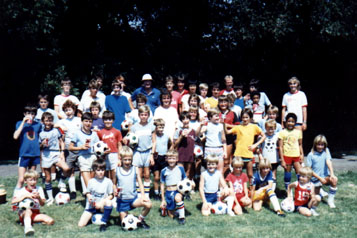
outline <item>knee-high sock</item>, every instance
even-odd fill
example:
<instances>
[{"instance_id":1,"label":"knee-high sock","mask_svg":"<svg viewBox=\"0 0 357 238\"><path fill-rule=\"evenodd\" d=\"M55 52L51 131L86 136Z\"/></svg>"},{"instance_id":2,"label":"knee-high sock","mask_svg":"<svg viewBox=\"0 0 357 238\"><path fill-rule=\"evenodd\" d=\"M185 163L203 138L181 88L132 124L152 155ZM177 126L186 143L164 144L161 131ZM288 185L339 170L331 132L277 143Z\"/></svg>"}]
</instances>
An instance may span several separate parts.
<instances>
[{"instance_id":1,"label":"knee-high sock","mask_svg":"<svg viewBox=\"0 0 357 238\"><path fill-rule=\"evenodd\" d=\"M148 199L149 198L150 188L150 184L151 184L149 180L149 182L145 181L144 182L143 184L144 186L145 195Z\"/></svg>"},{"instance_id":2,"label":"knee-high sock","mask_svg":"<svg viewBox=\"0 0 357 238\"><path fill-rule=\"evenodd\" d=\"M284 179L285 187L287 190L288 185L289 186L291 179L291 172L284 172Z\"/></svg>"},{"instance_id":3,"label":"knee-high sock","mask_svg":"<svg viewBox=\"0 0 357 238\"><path fill-rule=\"evenodd\" d=\"M335 188L334 188L331 186L330 185L328 196L328 201L332 201L333 203L335 195L337 191L337 187Z\"/></svg>"},{"instance_id":4,"label":"knee-high sock","mask_svg":"<svg viewBox=\"0 0 357 238\"><path fill-rule=\"evenodd\" d=\"M70 192L76 192L75 177L76 176L71 176L68 180L68 181Z\"/></svg>"},{"instance_id":5,"label":"knee-high sock","mask_svg":"<svg viewBox=\"0 0 357 238\"><path fill-rule=\"evenodd\" d=\"M227 201L228 211L232 211L233 206L234 202L234 197L233 196L229 196L225 199L226 203Z\"/></svg>"},{"instance_id":6,"label":"knee-high sock","mask_svg":"<svg viewBox=\"0 0 357 238\"><path fill-rule=\"evenodd\" d=\"M272 204L275 211L281 210L280 209L280 207L279 202L274 191L272 189L268 189L267 192L269 196L269 198Z\"/></svg>"},{"instance_id":7,"label":"knee-high sock","mask_svg":"<svg viewBox=\"0 0 357 238\"><path fill-rule=\"evenodd\" d=\"M114 207L110 206L104 206L104 210L103 215L101 221L107 223L108 219L109 220L111 212L112 212L112 208Z\"/></svg>"},{"instance_id":8,"label":"knee-high sock","mask_svg":"<svg viewBox=\"0 0 357 238\"><path fill-rule=\"evenodd\" d=\"M24 220L24 227L26 228L27 227L31 227L32 226L31 223L31 218L29 217L25 217Z\"/></svg>"},{"instance_id":9,"label":"knee-high sock","mask_svg":"<svg viewBox=\"0 0 357 238\"><path fill-rule=\"evenodd\" d=\"M45 189L49 199L53 199L52 184L50 183L45 183Z\"/></svg>"},{"instance_id":10,"label":"knee-high sock","mask_svg":"<svg viewBox=\"0 0 357 238\"><path fill-rule=\"evenodd\" d=\"M177 203L176 204L176 211L178 212L179 218L183 218L185 217L184 202L182 201Z\"/></svg>"}]
</instances>

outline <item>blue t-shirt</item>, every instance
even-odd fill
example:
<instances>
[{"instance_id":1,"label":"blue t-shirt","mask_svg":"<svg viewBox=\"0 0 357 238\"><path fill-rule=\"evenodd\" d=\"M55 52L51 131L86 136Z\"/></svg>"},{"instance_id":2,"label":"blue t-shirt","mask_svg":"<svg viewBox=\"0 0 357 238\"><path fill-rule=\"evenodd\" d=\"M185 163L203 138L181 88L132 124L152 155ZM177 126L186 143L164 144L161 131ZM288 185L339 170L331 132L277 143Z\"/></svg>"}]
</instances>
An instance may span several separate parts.
<instances>
[{"instance_id":1,"label":"blue t-shirt","mask_svg":"<svg viewBox=\"0 0 357 238\"><path fill-rule=\"evenodd\" d=\"M151 122L144 125L142 125L139 123L134 124L131 128L131 132L135 133L138 138L138 145L136 149L138 151L144 152L152 148L152 133L154 132L155 128L155 126Z\"/></svg>"},{"instance_id":2,"label":"blue t-shirt","mask_svg":"<svg viewBox=\"0 0 357 238\"><path fill-rule=\"evenodd\" d=\"M271 181L273 182L272 172L270 170L269 173L263 178L261 177L259 171L258 171L254 174L253 178L252 185L254 185L256 190L267 185L268 185L269 181Z\"/></svg>"},{"instance_id":3,"label":"blue t-shirt","mask_svg":"<svg viewBox=\"0 0 357 238\"><path fill-rule=\"evenodd\" d=\"M163 136L156 135L156 152L158 152L158 155L163 156L165 156L167 152L168 148L169 137L165 134L161 135Z\"/></svg>"},{"instance_id":4,"label":"blue t-shirt","mask_svg":"<svg viewBox=\"0 0 357 238\"><path fill-rule=\"evenodd\" d=\"M236 100L235 98L234 105L236 105L242 108L243 110L244 108L244 98L243 97L239 99L237 98Z\"/></svg>"},{"instance_id":5,"label":"blue t-shirt","mask_svg":"<svg viewBox=\"0 0 357 238\"><path fill-rule=\"evenodd\" d=\"M92 129L95 127L98 127L99 130L103 129L105 126L104 127L104 123L102 119L103 118L101 118L97 117L99 118L93 119L91 130Z\"/></svg>"},{"instance_id":6,"label":"blue t-shirt","mask_svg":"<svg viewBox=\"0 0 357 238\"><path fill-rule=\"evenodd\" d=\"M131 109L128 100L125 96L109 95L107 95L105 101L105 105L106 109L113 112L115 116L115 119L113 123L113 127L121 131L121 124L125 119L125 113L127 113L131 111Z\"/></svg>"},{"instance_id":7,"label":"blue t-shirt","mask_svg":"<svg viewBox=\"0 0 357 238\"><path fill-rule=\"evenodd\" d=\"M138 94L143 94L146 96L147 100L147 104L150 108L151 112L154 113L156 108L160 105L160 92L158 89L154 88L152 88L152 91L148 94L143 87L139 87L141 88L138 88L133 92L131 97L132 101L135 101Z\"/></svg>"},{"instance_id":8,"label":"blue t-shirt","mask_svg":"<svg viewBox=\"0 0 357 238\"><path fill-rule=\"evenodd\" d=\"M314 172L319 176L323 178L327 177L330 174L326 163L327 160L331 160L331 156L330 152L328 148L325 149L327 150L325 150L320 153L316 151L314 153L312 152L309 153L307 157L306 164L308 166L312 168L313 172ZM317 178L313 177L312 180L313 182L317 181Z\"/></svg>"},{"instance_id":9,"label":"blue t-shirt","mask_svg":"<svg viewBox=\"0 0 357 238\"><path fill-rule=\"evenodd\" d=\"M40 123L33 121L32 125L25 122L23 128L19 137L20 139L20 147L19 156L22 157L39 157L40 155L39 133L40 133L42 126ZM16 124L16 130L17 130L22 122L23 121L18 121Z\"/></svg>"},{"instance_id":10,"label":"blue t-shirt","mask_svg":"<svg viewBox=\"0 0 357 238\"><path fill-rule=\"evenodd\" d=\"M186 176L185 171L183 167L178 165L171 169L169 167L165 167L161 172L160 181L166 185L167 186L171 186L176 185L181 181L186 178Z\"/></svg>"},{"instance_id":11,"label":"blue t-shirt","mask_svg":"<svg viewBox=\"0 0 357 238\"><path fill-rule=\"evenodd\" d=\"M97 141L98 143L99 139L97 135L97 133L91 131L89 134L85 133L82 129L80 130L79 130L75 133L73 138L72 141L77 147L81 146L85 144L87 140L90 140L90 148L86 150L80 150L78 151L78 155L89 155L93 153L93 146Z\"/></svg>"}]
</instances>

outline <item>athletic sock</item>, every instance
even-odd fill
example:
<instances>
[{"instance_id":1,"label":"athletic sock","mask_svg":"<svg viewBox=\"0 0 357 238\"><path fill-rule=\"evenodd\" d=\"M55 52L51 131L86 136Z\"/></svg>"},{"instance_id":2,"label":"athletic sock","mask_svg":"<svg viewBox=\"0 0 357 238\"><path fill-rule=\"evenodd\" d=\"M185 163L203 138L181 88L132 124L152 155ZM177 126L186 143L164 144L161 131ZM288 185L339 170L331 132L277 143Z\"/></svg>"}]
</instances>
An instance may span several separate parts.
<instances>
[{"instance_id":1,"label":"athletic sock","mask_svg":"<svg viewBox=\"0 0 357 238\"><path fill-rule=\"evenodd\" d=\"M178 212L179 218L185 218L184 202L182 201L177 203L176 204L176 211Z\"/></svg>"},{"instance_id":2,"label":"athletic sock","mask_svg":"<svg viewBox=\"0 0 357 238\"><path fill-rule=\"evenodd\" d=\"M233 196L229 196L225 199L226 203L227 201L228 211L232 211L234 202L234 197Z\"/></svg>"},{"instance_id":3,"label":"athletic sock","mask_svg":"<svg viewBox=\"0 0 357 238\"><path fill-rule=\"evenodd\" d=\"M273 183L272 190L275 191L276 187L276 179L273 178Z\"/></svg>"},{"instance_id":4,"label":"athletic sock","mask_svg":"<svg viewBox=\"0 0 357 238\"><path fill-rule=\"evenodd\" d=\"M86 187L85 182L83 176L80 176L82 188L82 193L86 191Z\"/></svg>"},{"instance_id":5,"label":"athletic sock","mask_svg":"<svg viewBox=\"0 0 357 238\"><path fill-rule=\"evenodd\" d=\"M45 183L45 189L48 196L48 199L53 199L52 184L50 183Z\"/></svg>"},{"instance_id":6,"label":"athletic sock","mask_svg":"<svg viewBox=\"0 0 357 238\"><path fill-rule=\"evenodd\" d=\"M335 188L331 186L330 185L328 196L328 201L332 201L333 203L335 195L337 191L337 187Z\"/></svg>"},{"instance_id":7,"label":"athletic sock","mask_svg":"<svg viewBox=\"0 0 357 238\"><path fill-rule=\"evenodd\" d=\"M110 206L104 206L104 210L103 215L101 221L107 223L108 219L109 220L111 212L112 212L112 208L114 207Z\"/></svg>"},{"instance_id":8,"label":"athletic sock","mask_svg":"<svg viewBox=\"0 0 357 238\"><path fill-rule=\"evenodd\" d=\"M71 176L68 180L68 181L70 192L76 192L75 180L75 176Z\"/></svg>"},{"instance_id":9,"label":"athletic sock","mask_svg":"<svg viewBox=\"0 0 357 238\"><path fill-rule=\"evenodd\" d=\"M144 180L143 186L144 184L144 189L145 195L148 199L149 198L150 188L150 180L149 182L145 181Z\"/></svg>"},{"instance_id":10,"label":"athletic sock","mask_svg":"<svg viewBox=\"0 0 357 238\"><path fill-rule=\"evenodd\" d=\"M291 172L284 172L284 179L285 189L287 189L291 181Z\"/></svg>"},{"instance_id":11,"label":"athletic sock","mask_svg":"<svg viewBox=\"0 0 357 238\"><path fill-rule=\"evenodd\" d=\"M280 207L279 202L274 191L272 189L268 189L267 192L270 200L272 204L275 211L281 210L280 209Z\"/></svg>"},{"instance_id":12,"label":"athletic sock","mask_svg":"<svg viewBox=\"0 0 357 238\"><path fill-rule=\"evenodd\" d=\"M52 181L56 179L56 173L51 173L51 179Z\"/></svg>"},{"instance_id":13,"label":"athletic sock","mask_svg":"<svg viewBox=\"0 0 357 238\"><path fill-rule=\"evenodd\" d=\"M24 217L24 226L25 228L33 226L31 224L31 218L29 217Z\"/></svg>"}]
</instances>

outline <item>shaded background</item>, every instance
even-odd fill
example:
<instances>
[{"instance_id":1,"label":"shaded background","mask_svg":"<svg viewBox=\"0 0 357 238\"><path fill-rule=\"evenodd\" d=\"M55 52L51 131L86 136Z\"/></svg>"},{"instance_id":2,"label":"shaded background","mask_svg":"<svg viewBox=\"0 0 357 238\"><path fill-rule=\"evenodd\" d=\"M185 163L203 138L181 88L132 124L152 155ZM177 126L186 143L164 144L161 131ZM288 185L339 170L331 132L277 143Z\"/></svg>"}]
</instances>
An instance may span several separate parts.
<instances>
[{"instance_id":1,"label":"shaded background","mask_svg":"<svg viewBox=\"0 0 357 238\"><path fill-rule=\"evenodd\" d=\"M357 63L356 56L356 1L348 1L248 1L243 0L201 1L138 1L50 0L36 1L0 0L0 35L0 97L2 110L0 136L1 160L18 159L18 142L12 138L16 122L22 119L22 108L28 102L36 102L38 93L48 93L52 98L59 93L59 82L67 74L74 83L74 94L81 94L94 73L102 72L105 78L104 91L109 94L112 79L121 72L125 75L129 92L140 86L141 75L151 72L156 87L162 87L165 76L169 74L185 73L190 78L209 83L218 80L222 85L225 74L234 75L234 81L247 84L252 78L260 79L260 89L266 92L272 103L280 108L283 94L288 91L287 80L292 76L297 76L308 99L308 129L304 134L304 147L306 155L311 148L313 137L320 133L327 135L331 152L349 153L355 150L356 122L355 84Z\"/></svg>"}]
</instances>

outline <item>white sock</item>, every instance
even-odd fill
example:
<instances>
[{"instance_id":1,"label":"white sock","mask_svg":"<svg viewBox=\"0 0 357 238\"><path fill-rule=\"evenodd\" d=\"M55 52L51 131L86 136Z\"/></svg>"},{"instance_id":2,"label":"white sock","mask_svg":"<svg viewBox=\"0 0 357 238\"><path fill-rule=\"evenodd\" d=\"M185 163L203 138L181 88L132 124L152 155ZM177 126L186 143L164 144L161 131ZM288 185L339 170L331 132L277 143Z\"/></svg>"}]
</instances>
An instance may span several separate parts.
<instances>
[{"instance_id":1,"label":"white sock","mask_svg":"<svg viewBox=\"0 0 357 238\"><path fill-rule=\"evenodd\" d=\"M233 206L234 202L234 197L232 196L228 196L225 200L227 204L228 207L228 211L232 211Z\"/></svg>"},{"instance_id":2,"label":"white sock","mask_svg":"<svg viewBox=\"0 0 357 238\"><path fill-rule=\"evenodd\" d=\"M81 181L82 189L82 193L86 191L86 186L82 175L81 177Z\"/></svg>"},{"instance_id":3,"label":"white sock","mask_svg":"<svg viewBox=\"0 0 357 238\"><path fill-rule=\"evenodd\" d=\"M176 211L178 212L179 216L179 218L185 218L184 202L182 201L183 202L176 203Z\"/></svg>"},{"instance_id":4,"label":"white sock","mask_svg":"<svg viewBox=\"0 0 357 238\"><path fill-rule=\"evenodd\" d=\"M279 202L276 196L276 195L272 189L268 189L267 192L270 200L273 206L275 212L276 211L281 210L280 207Z\"/></svg>"},{"instance_id":5,"label":"white sock","mask_svg":"<svg viewBox=\"0 0 357 238\"><path fill-rule=\"evenodd\" d=\"M335 195L337 190L337 186L336 188L334 188L331 186L330 185L328 196L328 201L329 201L333 202L334 200Z\"/></svg>"},{"instance_id":6,"label":"white sock","mask_svg":"<svg viewBox=\"0 0 357 238\"><path fill-rule=\"evenodd\" d=\"M71 176L68 180L68 181L70 192L76 192L75 180L75 176Z\"/></svg>"},{"instance_id":7,"label":"white sock","mask_svg":"<svg viewBox=\"0 0 357 238\"><path fill-rule=\"evenodd\" d=\"M143 185L144 185L145 196L148 198L149 198L150 188L150 186L151 182L149 181L150 182L144 181Z\"/></svg>"},{"instance_id":8,"label":"white sock","mask_svg":"<svg viewBox=\"0 0 357 238\"><path fill-rule=\"evenodd\" d=\"M56 173L51 173L51 180L55 180L56 178Z\"/></svg>"},{"instance_id":9,"label":"white sock","mask_svg":"<svg viewBox=\"0 0 357 238\"><path fill-rule=\"evenodd\" d=\"M30 227L32 227L31 222L31 218L29 217L24 217L24 226L25 228Z\"/></svg>"}]
</instances>

